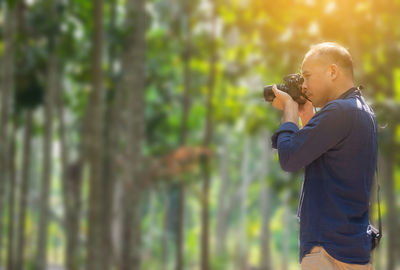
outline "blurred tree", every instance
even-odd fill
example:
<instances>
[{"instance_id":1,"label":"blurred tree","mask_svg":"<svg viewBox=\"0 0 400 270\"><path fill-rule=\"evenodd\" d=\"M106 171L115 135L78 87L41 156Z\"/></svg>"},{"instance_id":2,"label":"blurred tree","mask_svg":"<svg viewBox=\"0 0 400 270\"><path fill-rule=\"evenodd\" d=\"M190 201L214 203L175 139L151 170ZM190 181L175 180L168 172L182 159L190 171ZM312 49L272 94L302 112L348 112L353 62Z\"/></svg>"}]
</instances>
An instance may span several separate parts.
<instances>
[{"instance_id":1,"label":"blurred tree","mask_svg":"<svg viewBox=\"0 0 400 270\"><path fill-rule=\"evenodd\" d=\"M266 178L270 172L271 147L269 144L269 140L264 139L270 137L268 132L266 131L262 133L261 140L261 151L263 151L262 158L261 160L263 165L262 167L261 180L261 190L260 195L262 223L261 228L261 243L260 252L262 255L260 261L260 270L273 270L271 259L272 258L271 253L270 247L271 243L270 235L270 231L269 227L271 214L271 191L269 187L266 182Z\"/></svg>"},{"instance_id":2,"label":"blurred tree","mask_svg":"<svg viewBox=\"0 0 400 270\"><path fill-rule=\"evenodd\" d=\"M58 1L43 1L43 9L50 15L48 24L43 25L43 33L47 39L46 49L48 54L46 64L46 75L45 79L46 83L46 89L44 99L44 124L43 147L43 178L41 183L40 200L40 212L37 253L35 263L35 268L37 270L46 268L48 259L48 250L47 246L48 240L48 229L50 209L50 191L53 166L52 158L53 148L53 126L55 95L59 82L57 81L59 78L58 73L60 69L59 59L57 53L59 27L58 14Z\"/></svg>"},{"instance_id":3,"label":"blurred tree","mask_svg":"<svg viewBox=\"0 0 400 270\"><path fill-rule=\"evenodd\" d=\"M45 101L44 120L45 118L45 133L43 137L43 157L44 155L43 163L43 179L41 188L40 203L41 214L40 217L38 247L36 263L36 269L42 269L46 267L47 263L47 250L48 222L50 209L49 201L52 170L52 148L53 124L54 90L57 84L56 79L56 74L58 71L58 62L54 50L49 57Z\"/></svg>"},{"instance_id":4,"label":"blurred tree","mask_svg":"<svg viewBox=\"0 0 400 270\"><path fill-rule=\"evenodd\" d=\"M213 129L213 102L215 86L215 81L217 69L216 70L217 60L217 53L216 30L217 11L216 2L214 2L210 16L211 30L209 40L209 51L210 55L209 66L209 75L207 87L206 104L206 118L204 128L203 146L208 149L212 143ZM201 259L200 264L202 270L208 270L210 266L209 263L209 250L210 246L209 242L210 238L209 229L209 198L211 174L210 158L208 156L204 156L201 160L202 170L203 184L201 198Z\"/></svg>"},{"instance_id":5,"label":"blurred tree","mask_svg":"<svg viewBox=\"0 0 400 270\"><path fill-rule=\"evenodd\" d=\"M16 119L12 118L13 120L11 133L11 137L9 152L9 157L10 179L10 185L9 189L10 195L8 202L9 206L9 210L8 218L9 222L8 231L7 264L7 269L14 270L16 263L16 254L15 249L16 245L15 232L15 228L14 224L16 223L16 194L17 189L16 174L16 129L16 125L15 120Z\"/></svg>"},{"instance_id":6,"label":"blurred tree","mask_svg":"<svg viewBox=\"0 0 400 270\"><path fill-rule=\"evenodd\" d=\"M124 137L125 148L123 152L125 159L123 165L122 177L123 181L123 216L121 241L121 264L120 268L123 270L134 269L140 269L141 265L140 251L141 247L140 205L141 201L144 171L144 149L145 137L144 98L145 94L144 90L145 74L144 66L145 60L145 41L146 21L145 0L136 1L131 0L126 2L126 7L127 13L124 27L128 34L125 39L122 56L122 67L123 73L121 81L121 86L125 99L123 105L123 112L122 119L126 129Z\"/></svg>"},{"instance_id":7,"label":"blurred tree","mask_svg":"<svg viewBox=\"0 0 400 270\"><path fill-rule=\"evenodd\" d=\"M97 0L93 2L92 8L94 23L93 21L92 44L92 65L91 69L92 73L91 82L92 85L87 117L89 126L86 144L87 150L87 158L89 165L90 176L89 193L88 227L87 266L87 270L106 270L110 268L109 264L106 239L108 232L105 231L103 205L102 203L105 191L102 179L103 145L104 141L103 130L105 128L103 119L104 101L103 76L102 63L103 33L103 0Z\"/></svg>"},{"instance_id":8,"label":"blurred tree","mask_svg":"<svg viewBox=\"0 0 400 270\"><path fill-rule=\"evenodd\" d=\"M231 181L229 172L230 164L230 151L229 151L231 144L230 135L231 133L229 128L226 128L226 137L221 143L221 151L218 156L220 168L220 187L218 193L217 218L215 233L216 247L215 245L216 253L219 258L224 258L227 256L226 245L227 247L226 239L228 231L228 222L230 206L233 203L230 203L229 198L231 196L227 196L227 192L228 188L231 184L230 181Z\"/></svg>"},{"instance_id":9,"label":"blurred tree","mask_svg":"<svg viewBox=\"0 0 400 270\"><path fill-rule=\"evenodd\" d=\"M179 145L186 145L188 130L188 119L190 107L191 81L190 61L192 52L191 37L191 31L192 27L191 23L191 12L193 1L186 1L183 2L182 12L184 15L181 22L183 30L182 33L183 38L181 37L183 47L182 51L183 73L183 92L181 100L181 118L179 140ZM185 201L185 187L182 178L178 182L178 210L176 232L176 270L182 270L184 267L184 223L185 215L184 217Z\"/></svg>"},{"instance_id":10,"label":"blurred tree","mask_svg":"<svg viewBox=\"0 0 400 270\"><path fill-rule=\"evenodd\" d=\"M238 233L237 242L238 247L237 250L238 251L237 258L237 269L248 269L249 265L248 256L247 229L247 200L248 190L250 183L254 177L256 172L250 172L250 157L249 159L251 148L250 138L246 137L243 143L243 151L240 177L241 183L240 189L239 204L240 213Z\"/></svg>"},{"instance_id":11,"label":"blurred tree","mask_svg":"<svg viewBox=\"0 0 400 270\"><path fill-rule=\"evenodd\" d=\"M44 63L40 46L37 46L35 33L29 25L35 16L34 12L28 12L26 4L23 0L16 1L17 15L17 51L16 65L19 67L15 75L16 80L15 95L14 94L15 105L14 116L18 123L25 122L25 126L23 142L23 154L21 173L21 181L19 185L19 192L18 205L19 213L17 221L15 256L15 265L10 265L10 268L22 269L26 260L25 248L26 238L26 230L27 204L29 195L30 177L30 171L32 166L31 149L34 119L33 116L34 111L43 101L43 83L42 79L44 72Z\"/></svg>"},{"instance_id":12,"label":"blurred tree","mask_svg":"<svg viewBox=\"0 0 400 270\"><path fill-rule=\"evenodd\" d=\"M1 61L0 82L1 105L0 118L0 141L2 142L0 146L0 170L2 174L0 181L0 216L3 216L4 207L5 189L6 185L9 180L8 151L9 143L9 129L10 107L11 98L14 85L14 68L15 22L15 6L12 2L2 3L5 17L4 21L3 34L4 49ZM3 249L3 233L0 236L0 253ZM0 231L2 231L3 225L2 218L0 224ZM0 266L2 263L2 258L0 255Z\"/></svg>"},{"instance_id":13,"label":"blurred tree","mask_svg":"<svg viewBox=\"0 0 400 270\"><path fill-rule=\"evenodd\" d=\"M79 225L82 201L81 197L82 181L82 170L85 152L84 147L81 147L77 159L74 161L70 161L70 153L72 152L68 146L65 118L65 106L63 100L63 88L61 75L62 71L58 71L56 79L57 85L55 91L55 100L56 113L58 120L58 131L60 143L61 169L61 175L64 209L65 213L64 224L66 240L65 253L65 261L66 269L71 270L79 270L81 258L79 241L80 237L80 230ZM87 136L83 131L81 137ZM83 144L83 139L81 139L81 144Z\"/></svg>"}]
</instances>

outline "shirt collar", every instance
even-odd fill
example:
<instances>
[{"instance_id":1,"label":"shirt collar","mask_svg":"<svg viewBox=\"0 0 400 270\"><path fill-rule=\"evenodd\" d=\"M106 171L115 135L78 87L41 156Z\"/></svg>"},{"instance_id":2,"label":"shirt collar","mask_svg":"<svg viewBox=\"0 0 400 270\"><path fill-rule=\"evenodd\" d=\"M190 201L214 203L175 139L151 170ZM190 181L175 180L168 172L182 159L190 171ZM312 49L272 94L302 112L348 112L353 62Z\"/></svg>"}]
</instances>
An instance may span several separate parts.
<instances>
[{"instance_id":1,"label":"shirt collar","mask_svg":"<svg viewBox=\"0 0 400 270\"><path fill-rule=\"evenodd\" d=\"M353 87L349 89L340 95L337 99L345 99L349 96L354 93L358 95L361 95L361 92L362 86L357 86L359 87Z\"/></svg>"}]
</instances>

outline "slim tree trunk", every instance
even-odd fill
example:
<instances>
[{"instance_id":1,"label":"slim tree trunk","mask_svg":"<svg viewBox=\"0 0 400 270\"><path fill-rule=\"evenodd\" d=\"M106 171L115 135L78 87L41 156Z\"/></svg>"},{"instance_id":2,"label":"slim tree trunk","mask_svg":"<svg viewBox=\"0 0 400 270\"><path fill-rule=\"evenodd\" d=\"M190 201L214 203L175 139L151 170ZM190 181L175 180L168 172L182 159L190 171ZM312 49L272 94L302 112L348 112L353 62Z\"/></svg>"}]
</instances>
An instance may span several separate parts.
<instances>
[{"instance_id":1,"label":"slim tree trunk","mask_svg":"<svg viewBox=\"0 0 400 270\"><path fill-rule=\"evenodd\" d=\"M262 253L260 264L260 270L273 270L272 265L270 247L270 232L269 228L270 222L270 192L268 187L265 182L265 178L263 178L261 186L261 209L262 213L261 214L262 218L261 245L261 255Z\"/></svg>"},{"instance_id":2,"label":"slim tree trunk","mask_svg":"<svg viewBox=\"0 0 400 270\"><path fill-rule=\"evenodd\" d=\"M0 123L0 170L1 174L0 179L0 217L4 216L3 215L5 192L4 193L5 186L9 178L8 154L9 146L8 142L9 138L8 134L10 113L10 102L12 91L14 87L14 51L15 17L15 9L11 8L7 3L2 3L5 8L4 12L3 31L4 52L2 56L0 75L0 90L1 100ZM3 247L2 243L4 234L0 233L0 254L2 253ZM0 232L3 232L3 219L0 219ZM0 267L2 264L0 255L0 257Z\"/></svg>"},{"instance_id":3,"label":"slim tree trunk","mask_svg":"<svg viewBox=\"0 0 400 270\"><path fill-rule=\"evenodd\" d=\"M21 176L19 186L19 196L18 200L19 210L19 215L17 224L16 245L16 250L15 269L18 270L23 269L25 257L25 244L26 238L25 231L26 227L27 203L29 192L29 185L31 161L31 143L33 120L33 108L26 108L25 112L25 126L23 142L23 148L24 152L22 164ZM16 2L17 30L21 36L26 34L25 12L24 1L22 0Z\"/></svg>"},{"instance_id":4,"label":"slim tree trunk","mask_svg":"<svg viewBox=\"0 0 400 270\"><path fill-rule=\"evenodd\" d=\"M109 123L109 128L104 129L104 150L102 172L102 184L104 192L103 193L102 203L103 205L102 209L104 232L104 245L109 251L112 246L111 231L112 211L113 193L114 195L115 178L114 169L112 161L113 145L113 137L114 126L112 120L113 109L110 103L108 103L105 114L105 123ZM111 256L114 252L109 252L104 258L104 263L107 269L111 266Z\"/></svg>"},{"instance_id":5,"label":"slim tree trunk","mask_svg":"<svg viewBox=\"0 0 400 270\"><path fill-rule=\"evenodd\" d=\"M170 204L171 198L170 198L168 190L165 190L165 192L162 192L164 208L163 219L163 231L161 241L161 270L167 270L168 268L168 258L169 252L168 246L169 230L169 226L170 220L169 222L170 214Z\"/></svg>"},{"instance_id":6,"label":"slim tree trunk","mask_svg":"<svg viewBox=\"0 0 400 270\"><path fill-rule=\"evenodd\" d=\"M109 73L109 77L111 81L111 86L107 95L109 98L106 102L105 122L108 123L108 128L104 129L105 151L103 163L104 172L103 183L107 192L105 202L106 205L104 213L106 221L105 225L106 237L105 241L108 243L110 254L107 264L112 264L112 267L120 265L120 257L121 252L119 248L121 246L119 237L121 234L122 206L120 193L122 189L119 172L119 159L118 144L120 141L120 137L124 130L120 129L121 117L120 111L121 107L121 103L124 98L123 93L117 87L117 77L113 68L117 57L117 44L111 41L108 45L108 60L110 68ZM108 27L108 31L112 36L117 29L116 25L117 13L117 1L113 0L109 2L110 8L110 22Z\"/></svg>"},{"instance_id":7,"label":"slim tree trunk","mask_svg":"<svg viewBox=\"0 0 400 270\"><path fill-rule=\"evenodd\" d=\"M19 204L19 216L17 226L17 238L15 266L15 270L22 270L23 268L25 249L25 234L26 222L27 204L29 185L31 158L31 143L33 120L33 113L32 109L27 109L26 113L25 122L26 122L25 126L24 143L23 150L24 156L23 154L22 170L20 187Z\"/></svg>"},{"instance_id":8,"label":"slim tree trunk","mask_svg":"<svg viewBox=\"0 0 400 270\"><path fill-rule=\"evenodd\" d=\"M386 235L387 243L387 263L386 270L395 270L396 264L396 240L398 233L396 230L396 225L397 221L395 197L394 178L394 173L395 151L388 151L382 159L381 162L383 166L384 170L379 172L384 175L382 183L384 192L387 210L387 216L386 225L387 231ZM395 145L394 138L395 131L391 128L389 126L387 131L389 135L388 144L392 146Z\"/></svg>"},{"instance_id":9,"label":"slim tree trunk","mask_svg":"<svg viewBox=\"0 0 400 270\"><path fill-rule=\"evenodd\" d=\"M284 210L282 223L283 225L282 249L282 270L287 270L289 266L288 263L290 258L289 257L289 252L290 232L290 227L289 229L290 219L289 221L290 215L289 203L290 191L286 190L283 195L283 204Z\"/></svg>"},{"instance_id":10,"label":"slim tree trunk","mask_svg":"<svg viewBox=\"0 0 400 270\"><path fill-rule=\"evenodd\" d=\"M127 43L123 56L123 71L122 86L127 100L125 110L124 122L126 126L126 160L123 173L124 191L124 215L122 233L123 240L122 245L122 270L133 270L140 269L141 262L140 257L141 240L140 219L141 184L144 167L143 149L145 128L144 109L144 94L145 32L145 0L127 0L127 17L125 27L130 30L130 34L127 38Z\"/></svg>"},{"instance_id":11,"label":"slim tree trunk","mask_svg":"<svg viewBox=\"0 0 400 270\"><path fill-rule=\"evenodd\" d=\"M218 194L218 200L216 232L215 236L216 240L216 252L220 258L224 258L226 255L226 245L227 227L229 211L229 197L230 197L227 193L229 185L229 150L228 150L230 146L229 141L229 129L222 134L223 138L222 145L222 150L219 158L220 162L220 174L221 182Z\"/></svg>"},{"instance_id":12,"label":"slim tree trunk","mask_svg":"<svg viewBox=\"0 0 400 270\"><path fill-rule=\"evenodd\" d=\"M124 209L123 198L123 185L120 172L122 167L121 160L120 145L124 131L122 127L123 125L120 112L123 107L123 102L125 99L124 94L119 88L115 95L112 105L110 127L111 131L109 144L110 150L110 154L112 157L110 168L113 179L110 180L113 182L110 192L114 193L111 197L112 201L112 217L111 230L112 246L111 253L113 264L117 266L121 266L121 241L125 240L121 238L122 222Z\"/></svg>"},{"instance_id":13,"label":"slim tree trunk","mask_svg":"<svg viewBox=\"0 0 400 270\"><path fill-rule=\"evenodd\" d=\"M68 270L78 270L79 268L80 253L79 238L79 220L81 208L81 192L83 153L82 148L80 151L78 160L73 163L69 163L69 155L68 146L66 135L66 127L64 116L64 106L62 100L62 91L61 70L56 77L56 81L57 87L56 92L57 104L56 111L59 124L58 129L60 140L61 172L63 194L64 212L65 210L64 225L66 240L65 254L66 268Z\"/></svg>"},{"instance_id":14,"label":"slim tree trunk","mask_svg":"<svg viewBox=\"0 0 400 270\"><path fill-rule=\"evenodd\" d=\"M270 220L270 191L267 185L266 180L269 172L269 168L271 152L271 148L269 144L269 140L265 139L271 137L267 132L262 136L262 140L261 148L263 152L261 161L263 164L262 168L263 168L261 175L262 175L261 182L261 199L260 197L261 205L262 226L261 233L261 253L260 270L272 270L272 266L270 250L270 232L269 228Z\"/></svg>"},{"instance_id":15,"label":"slim tree trunk","mask_svg":"<svg viewBox=\"0 0 400 270\"><path fill-rule=\"evenodd\" d=\"M102 176L101 178L102 182L101 184L103 188L102 205L103 205L102 210L104 237L104 244L105 249L111 251L112 244L111 235L112 208L112 204L114 191L114 173L112 159L112 149L113 145L112 140L113 140L112 136L114 130L112 120L113 109L110 102L108 102L105 114L104 121L105 123L109 123L109 128L104 129L104 151L102 163ZM109 269L111 265L111 260L112 252L107 252L103 259L104 259L104 264L106 269Z\"/></svg>"},{"instance_id":16,"label":"slim tree trunk","mask_svg":"<svg viewBox=\"0 0 400 270\"><path fill-rule=\"evenodd\" d=\"M103 0L95 0L93 3L93 8L94 26L92 44L93 44L92 55L92 92L90 98L89 111L90 126L89 135L86 141L87 143L90 177L89 204L89 214L88 221L89 225L88 232L88 243L87 270L107 270L108 265L105 264L106 258L109 254L105 252L106 248L105 243L104 219L102 205L102 198L104 194L104 188L102 180L103 144L103 90L102 79L103 75L102 68L102 52L103 36L102 32L103 14Z\"/></svg>"},{"instance_id":17,"label":"slim tree trunk","mask_svg":"<svg viewBox=\"0 0 400 270\"><path fill-rule=\"evenodd\" d=\"M237 259L238 257L238 264L239 270L248 268L248 260L246 224L247 226L247 214L246 199L248 191L249 181L250 183L251 178L249 170L249 158L250 146L249 139L245 137L243 156L241 171L241 179L242 183L241 184L239 202L240 206L239 233L238 241L239 241L238 245L238 249L239 253Z\"/></svg>"},{"instance_id":18,"label":"slim tree trunk","mask_svg":"<svg viewBox=\"0 0 400 270\"><path fill-rule=\"evenodd\" d=\"M184 47L182 56L184 65L183 75L184 79L184 88L181 105L182 111L180 134L179 145L186 145L187 129L187 124L190 107L190 79L191 81L190 65L189 67L191 56L191 40L189 20L190 14L190 1L184 1L184 19L183 23L184 29ZM176 236L176 270L182 270L184 267L184 226L185 198L185 190L184 181L182 178L178 185L178 204Z\"/></svg>"},{"instance_id":19,"label":"slim tree trunk","mask_svg":"<svg viewBox=\"0 0 400 270\"><path fill-rule=\"evenodd\" d=\"M16 149L16 124L14 120L13 126L10 137L9 160L10 184L9 210L9 217L8 235L7 270L14 270L15 264L15 228L14 224L16 223L15 213L16 215L16 193L17 189L16 180L15 155Z\"/></svg>"},{"instance_id":20,"label":"slim tree trunk","mask_svg":"<svg viewBox=\"0 0 400 270\"><path fill-rule=\"evenodd\" d=\"M55 51L53 51L49 57L48 65L47 86L45 96L44 124L43 149L43 177L41 186L39 231L38 236L37 256L35 264L36 270L45 269L47 264L47 245L48 231L47 233L49 214L49 195L51 183L50 183L52 171L52 143L53 115L54 89L56 86L56 78L58 67L58 63Z\"/></svg>"},{"instance_id":21,"label":"slim tree trunk","mask_svg":"<svg viewBox=\"0 0 400 270\"><path fill-rule=\"evenodd\" d=\"M183 261L184 233L184 221L185 199L185 187L183 181L183 179L181 179L177 186L177 192L178 190L177 199L177 224L175 237L177 238L175 239L176 245L176 270L182 270L184 265Z\"/></svg>"},{"instance_id":22,"label":"slim tree trunk","mask_svg":"<svg viewBox=\"0 0 400 270\"><path fill-rule=\"evenodd\" d=\"M81 257L80 253L79 236L79 226L81 206L82 172L82 162L80 158L75 162L70 164L66 167L64 167L63 176L64 201L66 213L65 214L65 226L67 242L65 252L67 270L76 270L80 269L80 261Z\"/></svg>"},{"instance_id":23,"label":"slim tree trunk","mask_svg":"<svg viewBox=\"0 0 400 270\"><path fill-rule=\"evenodd\" d=\"M209 270L209 202L210 176L210 158L204 155L201 159L203 183L201 201L201 261L201 270ZM212 138L212 124L213 106L212 101L214 93L217 57L216 44L216 14L215 7L214 5L211 19L213 24L210 43L210 50L211 54L210 61L210 69L208 85L207 100L206 109L207 107L203 144L204 148L209 148Z\"/></svg>"},{"instance_id":24,"label":"slim tree trunk","mask_svg":"<svg viewBox=\"0 0 400 270\"><path fill-rule=\"evenodd\" d=\"M117 174L116 174L114 158L115 154L114 148L116 145L116 138L118 135L116 132L116 118L119 107L116 106L117 102L114 88L117 85L113 68L116 59L115 42L106 45L108 48L108 61L110 68L108 76L111 82L111 86L107 90L105 101L105 106L104 123L107 123L107 128L104 128L104 145L102 181L102 185L104 189L104 194L102 202L103 208L104 244L108 251L106 256L104 258L104 263L107 269L111 267L111 264L115 258L114 256L115 252L113 248L112 233L113 207L113 198L115 187ZM109 1L110 9L110 23L108 27L108 32L112 34L117 30L116 27L116 0Z\"/></svg>"},{"instance_id":25,"label":"slim tree trunk","mask_svg":"<svg viewBox=\"0 0 400 270\"><path fill-rule=\"evenodd\" d=\"M377 197L378 187L378 182L380 187L379 195L380 199L381 210L382 212L383 199L382 201L383 196L382 191L383 193L383 188L385 184L384 179L386 179L386 175L387 171L386 166L386 161L382 152L383 151L378 151L378 174L375 178L371 189L369 213L370 217L370 221L377 229L379 225L379 220L378 213L374 211L377 209L378 205ZM383 248L383 242L381 239L381 243L371 254L371 260L374 266L374 270L379 270L384 269L383 262L385 258L384 254L386 254ZM385 224L383 223L384 228L386 228ZM385 237L387 235L384 233Z\"/></svg>"}]
</instances>

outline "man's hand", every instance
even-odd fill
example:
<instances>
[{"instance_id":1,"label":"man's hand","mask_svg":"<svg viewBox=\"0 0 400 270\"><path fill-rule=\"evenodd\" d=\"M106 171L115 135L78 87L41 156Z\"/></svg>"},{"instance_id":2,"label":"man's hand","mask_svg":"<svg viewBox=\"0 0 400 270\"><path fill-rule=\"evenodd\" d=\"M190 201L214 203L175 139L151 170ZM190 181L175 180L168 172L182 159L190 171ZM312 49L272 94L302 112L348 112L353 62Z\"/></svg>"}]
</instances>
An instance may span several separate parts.
<instances>
[{"instance_id":1,"label":"man's hand","mask_svg":"<svg viewBox=\"0 0 400 270\"><path fill-rule=\"evenodd\" d=\"M284 106L289 102L293 102L297 104L292 98L289 94L278 89L275 84L272 87L272 89L275 95L275 97L273 100L272 105L280 110L284 110Z\"/></svg>"},{"instance_id":2,"label":"man's hand","mask_svg":"<svg viewBox=\"0 0 400 270\"><path fill-rule=\"evenodd\" d=\"M299 105L299 115L302 121L302 126L304 127L314 115L313 106L313 104L309 101L307 100L305 104L303 104Z\"/></svg>"},{"instance_id":3,"label":"man's hand","mask_svg":"<svg viewBox=\"0 0 400 270\"><path fill-rule=\"evenodd\" d=\"M283 123L286 122L292 122L296 124L298 127L299 113L298 111L299 107L298 103L294 101L290 95L276 88L276 85L273 85L272 89L275 95L275 97L272 103L273 106L281 110L283 110L283 120L282 118Z\"/></svg>"}]
</instances>

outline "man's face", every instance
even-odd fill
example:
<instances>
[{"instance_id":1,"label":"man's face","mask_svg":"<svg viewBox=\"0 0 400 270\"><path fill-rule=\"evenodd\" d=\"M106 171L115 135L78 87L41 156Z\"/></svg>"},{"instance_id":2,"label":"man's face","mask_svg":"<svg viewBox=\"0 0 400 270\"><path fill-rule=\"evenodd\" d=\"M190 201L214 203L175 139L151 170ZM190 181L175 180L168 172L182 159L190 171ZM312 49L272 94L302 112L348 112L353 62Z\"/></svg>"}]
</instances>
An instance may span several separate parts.
<instances>
[{"instance_id":1,"label":"man's face","mask_svg":"<svg viewBox=\"0 0 400 270\"><path fill-rule=\"evenodd\" d=\"M316 56L311 55L306 57L303 61L302 68L302 75L304 78L304 82L302 86L303 91L312 102L314 106L319 107L323 107L327 102L329 98L329 89L330 81L328 75L328 64L324 61L320 59Z\"/></svg>"}]
</instances>

